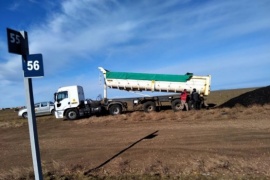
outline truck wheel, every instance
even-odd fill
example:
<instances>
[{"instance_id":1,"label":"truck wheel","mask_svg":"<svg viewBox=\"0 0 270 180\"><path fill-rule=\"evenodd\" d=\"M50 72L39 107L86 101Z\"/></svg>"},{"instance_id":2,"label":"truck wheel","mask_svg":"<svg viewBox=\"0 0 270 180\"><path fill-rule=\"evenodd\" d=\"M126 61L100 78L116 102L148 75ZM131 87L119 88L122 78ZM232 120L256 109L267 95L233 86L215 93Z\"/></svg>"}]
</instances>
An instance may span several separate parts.
<instances>
[{"instance_id":1,"label":"truck wheel","mask_svg":"<svg viewBox=\"0 0 270 180\"><path fill-rule=\"evenodd\" d=\"M55 115L55 111L54 108L51 112L51 115Z\"/></svg>"},{"instance_id":2,"label":"truck wheel","mask_svg":"<svg viewBox=\"0 0 270 180\"><path fill-rule=\"evenodd\" d=\"M156 111L156 104L154 102L150 101L147 102L146 101L143 105L143 108L145 112L151 112Z\"/></svg>"},{"instance_id":3,"label":"truck wheel","mask_svg":"<svg viewBox=\"0 0 270 180\"><path fill-rule=\"evenodd\" d=\"M67 119L72 120L74 120L78 118L78 114L76 110L75 109L71 109L67 111L66 114Z\"/></svg>"},{"instance_id":4,"label":"truck wheel","mask_svg":"<svg viewBox=\"0 0 270 180\"><path fill-rule=\"evenodd\" d=\"M117 115L122 113L122 109L120 105L114 104L116 105L112 105L109 109L111 115Z\"/></svg>"},{"instance_id":5,"label":"truck wheel","mask_svg":"<svg viewBox=\"0 0 270 180\"><path fill-rule=\"evenodd\" d=\"M177 99L173 101L172 104L172 108L174 111L178 111L183 110L184 106L182 106L181 101L178 99Z\"/></svg>"},{"instance_id":6,"label":"truck wheel","mask_svg":"<svg viewBox=\"0 0 270 180\"><path fill-rule=\"evenodd\" d=\"M27 118L28 118L27 112L24 112L22 115L22 117L26 119Z\"/></svg>"}]
</instances>

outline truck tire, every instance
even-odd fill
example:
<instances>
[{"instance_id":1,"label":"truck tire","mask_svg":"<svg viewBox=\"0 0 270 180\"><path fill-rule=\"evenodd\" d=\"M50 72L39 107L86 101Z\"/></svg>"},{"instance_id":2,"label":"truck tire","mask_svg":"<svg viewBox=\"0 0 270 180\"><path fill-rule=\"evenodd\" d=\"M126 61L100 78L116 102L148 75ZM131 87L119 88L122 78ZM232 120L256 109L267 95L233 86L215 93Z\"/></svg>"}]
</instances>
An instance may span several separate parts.
<instances>
[{"instance_id":1,"label":"truck tire","mask_svg":"<svg viewBox=\"0 0 270 180\"><path fill-rule=\"evenodd\" d=\"M148 101L144 103L143 106L143 110L146 112L151 112L156 111L156 104L155 103L151 101Z\"/></svg>"},{"instance_id":2,"label":"truck tire","mask_svg":"<svg viewBox=\"0 0 270 180\"><path fill-rule=\"evenodd\" d=\"M170 105L172 105L172 109L175 111L178 111L183 110L184 106L182 106L181 101L182 100L177 99L171 102L173 103Z\"/></svg>"},{"instance_id":3,"label":"truck tire","mask_svg":"<svg viewBox=\"0 0 270 180\"><path fill-rule=\"evenodd\" d=\"M55 115L55 111L54 108L51 112L51 115Z\"/></svg>"},{"instance_id":4,"label":"truck tire","mask_svg":"<svg viewBox=\"0 0 270 180\"><path fill-rule=\"evenodd\" d=\"M22 117L26 119L27 118L28 118L27 112L24 112L22 115Z\"/></svg>"},{"instance_id":5,"label":"truck tire","mask_svg":"<svg viewBox=\"0 0 270 180\"><path fill-rule=\"evenodd\" d=\"M72 120L74 120L78 118L78 114L76 110L74 109L69 109L68 111L67 109L66 115L67 119Z\"/></svg>"},{"instance_id":6,"label":"truck tire","mask_svg":"<svg viewBox=\"0 0 270 180\"><path fill-rule=\"evenodd\" d=\"M117 115L122 113L122 107L120 105L116 104L112 105L109 109L110 114L113 115Z\"/></svg>"}]
</instances>

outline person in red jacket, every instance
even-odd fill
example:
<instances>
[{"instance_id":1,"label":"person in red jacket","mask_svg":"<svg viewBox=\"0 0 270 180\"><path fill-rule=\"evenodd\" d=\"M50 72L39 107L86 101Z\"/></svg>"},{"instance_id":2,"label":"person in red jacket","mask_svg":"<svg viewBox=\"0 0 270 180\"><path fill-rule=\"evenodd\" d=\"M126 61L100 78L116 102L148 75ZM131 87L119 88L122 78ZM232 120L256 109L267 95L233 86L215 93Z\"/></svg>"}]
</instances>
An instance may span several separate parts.
<instances>
[{"instance_id":1,"label":"person in red jacket","mask_svg":"<svg viewBox=\"0 0 270 180\"><path fill-rule=\"evenodd\" d=\"M181 104L181 105L183 108L184 110L184 106L188 112L188 109L189 111L188 106L187 100L188 94L186 90L185 88L184 90L181 94L180 96Z\"/></svg>"}]
</instances>

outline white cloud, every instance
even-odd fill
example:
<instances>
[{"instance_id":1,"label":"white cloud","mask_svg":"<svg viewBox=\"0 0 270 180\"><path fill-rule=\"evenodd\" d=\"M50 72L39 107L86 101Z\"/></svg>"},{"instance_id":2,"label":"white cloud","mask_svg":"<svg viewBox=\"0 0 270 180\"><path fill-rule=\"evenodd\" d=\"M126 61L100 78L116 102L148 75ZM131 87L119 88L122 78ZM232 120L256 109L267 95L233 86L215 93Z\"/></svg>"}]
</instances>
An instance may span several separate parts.
<instances>
[{"instance_id":1,"label":"white cloud","mask_svg":"<svg viewBox=\"0 0 270 180\"><path fill-rule=\"evenodd\" d=\"M91 85L97 80L97 66L103 66L113 70L168 73L188 70L188 71L200 74L213 74L213 84L217 89L234 84L240 84L246 80L254 81L254 76L247 72L238 72L239 66L249 70L255 67L261 77L269 76L269 72L261 71L264 66L269 66L269 34L270 26L268 18L270 14L268 10L270 6L269 2L265 0L259 1L249 1L245 0L235 1L214 1L200 2L171 0L173 1L145 1L93 0L68 0L60 2L59 9L55 10L56 6L49 6L47 18L28 29L28 35L30 44L30 53L43 53L45 73L44 79L35 80L36 99L51 98L51 94L61 85L79 84L84 85L88 92L96 92L100 87ZM0 63L0 74L1 86L5 87L5 92L14 88L13 85L21 81L22 76L20 58L3 53L3 59ZM230 72L234 72L233 77L237 77L232 80ZM0 47L5 46L0 41ZM262 34L268 35L264 38Z\"/></svg>"},{"instance_id":2,"label":"white cloud","mask_svg":"<svg viewBox=\"0 0 270 180\"><path fill-rule=\"evenodd\" d=\"M16 1L16 2L11 3L8 8L9 10L14 11L18 9L21 4L20 3Z\"/></svg>"}]
</instances>

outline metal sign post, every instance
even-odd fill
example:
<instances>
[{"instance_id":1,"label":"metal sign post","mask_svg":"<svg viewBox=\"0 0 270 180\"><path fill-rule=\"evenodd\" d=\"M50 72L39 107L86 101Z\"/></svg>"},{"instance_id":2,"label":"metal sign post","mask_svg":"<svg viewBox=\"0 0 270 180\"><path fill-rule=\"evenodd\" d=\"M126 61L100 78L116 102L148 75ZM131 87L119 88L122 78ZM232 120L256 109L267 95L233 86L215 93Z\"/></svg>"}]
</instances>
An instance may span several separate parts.
<instances>
[{"instance_id":1,"label":"metal sign post","mask_svg":"<svg viewBox=\"0 0 270 180\"><path fill-rule=\"evenodd\" d=\"M30 138L32 157L34 169L35 179L39 180L43 180L42 173L39 145L35 113L34 108L34 100L32 86L32 79L29 77L36 76L44 76L43 66L42 61L42 56L38 55L38 57L29 55L28 40L27 31L20 32L7 28L7 35L9 52L23 55L22 56L22 62L24 73L24 82L26 97L27 105L28 121Z\"/></svg>"}]
</instances>

